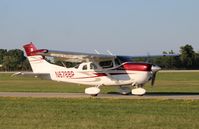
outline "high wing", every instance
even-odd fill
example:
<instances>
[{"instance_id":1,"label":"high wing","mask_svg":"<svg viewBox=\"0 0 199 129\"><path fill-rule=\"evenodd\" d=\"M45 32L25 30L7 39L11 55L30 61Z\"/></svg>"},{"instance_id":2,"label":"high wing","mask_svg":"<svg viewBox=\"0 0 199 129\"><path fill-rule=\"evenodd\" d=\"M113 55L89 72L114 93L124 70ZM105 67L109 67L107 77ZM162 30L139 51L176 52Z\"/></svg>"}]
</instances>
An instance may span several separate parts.
<instances>
[{"instance_id":1,"label":"high wing","mask_svg":"<svg viewBox=\"0 0 199 129\"><path fill-rule=\"evenodd\" d=\"M86 53L76 52L64 51L60 51L44 49L40 49L31 52L32 55L40 55L44 56L55 57L62 60L70 62L77 62L94 61L98 61L96 62L107 60L112 60L118 57L121 62L126 62L134 60L132 59L141 58L148 58L157 57L174 56L180 56L177 54L170 54L154 55L134 56L129 56L113 55L97 54Z\"/></svg>"},{"instance_id":2,"label":"high wing","mask_svg":"<svg viewBox=\"0 0 199 129\"><path fill-rule=\"evenodd\" d=\"M159 57L166 57L179 56L179 54L162 54L160 55L145 55L131 56L122 56L122 57L135 58L143 58L150 57L154 58Z\"/></svg>"},{"instance_id":3,"label":"high wing","mask_svg":"<svg viewBox=\"0 0 199 129\"><path fill-rule=\"evenodd\" d=\"M61 51L51 50L47 50L45 51L38 52L35 54L45 56L55 57L61 59L65 61L72 62L77 62L92 61L110 60L114 59L115 58L117 57L112 55L99 54L95 54L85 53L77 52Z\"/></svg>"},{"instance_id":4,"label":"high wing","mask_svg":"<svg viewBox=\"0 0 199 129\"><path fill-rule=\"evenodd\" d=\"M119 55L117 56L120 60L124 62L133 61L134 59L145 58L151 58L166 57L176 57L181 55L177 54L162 54L160 55L145 55L131 56Z\"/></svg>"}]
</instances>

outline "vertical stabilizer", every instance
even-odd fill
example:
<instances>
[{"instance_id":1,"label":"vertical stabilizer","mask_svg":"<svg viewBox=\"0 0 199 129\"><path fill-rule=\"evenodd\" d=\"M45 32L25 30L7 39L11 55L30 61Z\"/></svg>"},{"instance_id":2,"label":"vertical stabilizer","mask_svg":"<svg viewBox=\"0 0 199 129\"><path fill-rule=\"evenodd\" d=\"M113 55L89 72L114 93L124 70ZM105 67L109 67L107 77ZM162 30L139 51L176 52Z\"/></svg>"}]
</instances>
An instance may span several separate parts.
<instances>
[{"instance_id":1,"label":"vertical stabilizer","mask_svg":"<svg viewBox=\"0 0 199 129\"><path fill-rule=\"evenodd\" d=\"M37 49L33 43L32 42L23 46L28 57L29 56L34 56L34 53L33 52L37 50Z\"/></svg>"},{"instance_id":2,"label":"vertical stabilizer","mask_svg":"<svg viewBox=\"0 0 199 129\"><path fill-rule=\"evenodd\" d=\"M53 64L51 64L44 59L41 55L36 55L36 51L38 51L34 44L32 42L23 46L25 50L26 54L32 69L34 73L50 73L51 65Z\"/></svg>"}]
</instances>

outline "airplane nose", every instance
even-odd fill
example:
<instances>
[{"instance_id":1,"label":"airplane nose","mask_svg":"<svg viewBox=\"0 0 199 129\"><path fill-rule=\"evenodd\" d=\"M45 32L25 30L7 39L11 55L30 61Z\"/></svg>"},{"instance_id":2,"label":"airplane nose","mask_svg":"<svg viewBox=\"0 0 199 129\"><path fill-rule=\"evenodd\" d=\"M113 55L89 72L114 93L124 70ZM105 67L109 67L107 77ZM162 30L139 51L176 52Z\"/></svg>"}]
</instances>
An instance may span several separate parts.
<instances>
[{"instance_id":1,"label":"airplane nose","mask_svg":"<svg viewBox=\"0 0 199 129\"><path fill-rule=\"evenodd\" d=\"M156 77L156 73L160 70L162 69L160 67L156 65L152 65L151 70L151 79L150 77L151 81L151 85L153 86L155 82Z\"/></svg>"},{"instance_id":2,"label":"airplane nose","mask_svg":"<svg viewBox=\"0 0 199 129\"><path fill-rule=\"evenodd\" d=\"M152 65L152 68L151 69L153 73L156 72L157 72L162 69L160 67L156 65Z\"/></svg>"}]
</instances>

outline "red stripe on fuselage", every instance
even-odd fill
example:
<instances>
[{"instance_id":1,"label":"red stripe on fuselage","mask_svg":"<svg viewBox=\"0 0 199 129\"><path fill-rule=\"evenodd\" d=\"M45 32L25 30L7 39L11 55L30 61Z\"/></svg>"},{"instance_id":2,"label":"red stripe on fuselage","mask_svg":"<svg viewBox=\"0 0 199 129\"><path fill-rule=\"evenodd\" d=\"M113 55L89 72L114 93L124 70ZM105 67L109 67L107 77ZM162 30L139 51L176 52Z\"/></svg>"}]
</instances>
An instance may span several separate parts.
<instances>
[{"instance_id":1,"label":"red stripe on fuselage","mask_svg":"<svg viewBox=\"0 0 199 129\"><path fill-rule=\"evenodd\" d=\"M107 74L105 73L93 73L96 75L93 76L83 77L71 78L74 79L81 79L90 78L94 78L98 77L107 76Z\"/></svg>"},{"instance_id":2,"label":"red stripe on fuselage","mask_svg":"<svg viewBox=\"0 0 199 129\"><path fill-rule=\"evenodd\" d=\"M109 76L105 73L93 73L97 75L95 76L81 77L71 78L72 79L79 79L92 78L102 77ZM136 74L134 73L107 73L109 74L115 76L113 75L118 75L131 74Z\"/></svg>"}]
</instances>

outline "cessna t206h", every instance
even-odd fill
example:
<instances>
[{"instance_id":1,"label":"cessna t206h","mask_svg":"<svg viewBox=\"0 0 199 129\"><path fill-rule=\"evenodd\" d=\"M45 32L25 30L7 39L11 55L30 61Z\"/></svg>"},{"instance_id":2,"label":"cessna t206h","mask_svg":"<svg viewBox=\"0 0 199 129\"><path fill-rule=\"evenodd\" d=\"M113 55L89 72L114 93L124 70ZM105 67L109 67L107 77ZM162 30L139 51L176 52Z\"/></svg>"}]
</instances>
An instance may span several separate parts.
<instances>
[{"instance_id":1,"label":"cessna t206h","mask_svg":"<svg viewBox=\"0 0 199 129\"><path fill-rule=\"evenodd\" d=\"M37 49L33 43L30 43L23 46L33 71L32 75L33 74L39 77L46 78L51 80L58 81L73 83L82 84L92 86L85 89L85 93L94 96L98 95L100 92L100 86L119 86L121 94L127 94L131 93L134 95L143 95L147 92L143 87L145 83L151 81L152 86L155 80L156 74L161 68L158 66L147 63L135 63L130 60L131 56L119 56L99 54L93 54L74 52L67 52L57 51L45 49ZM62 66L51 63L45 59L47 57L54 57L66 62L76 62L77 65L73 67L68 67L62 62ZM164 56L166 55L161 55Z\"/></svg>"}]
</instances>

